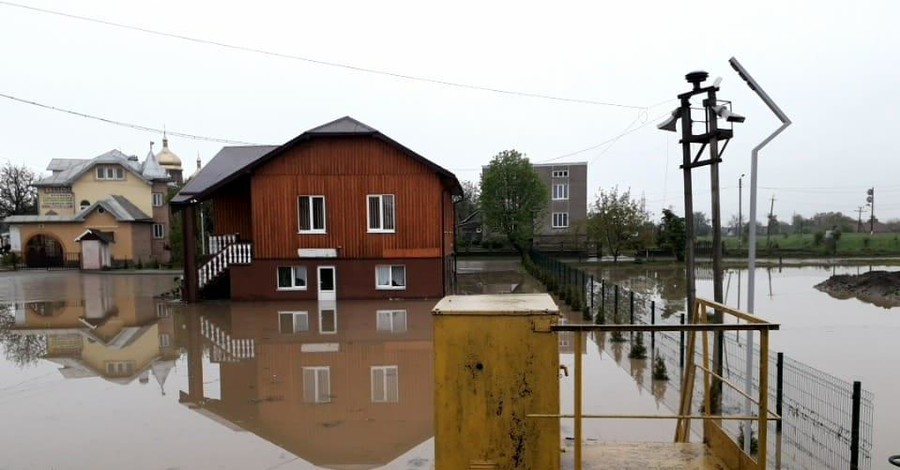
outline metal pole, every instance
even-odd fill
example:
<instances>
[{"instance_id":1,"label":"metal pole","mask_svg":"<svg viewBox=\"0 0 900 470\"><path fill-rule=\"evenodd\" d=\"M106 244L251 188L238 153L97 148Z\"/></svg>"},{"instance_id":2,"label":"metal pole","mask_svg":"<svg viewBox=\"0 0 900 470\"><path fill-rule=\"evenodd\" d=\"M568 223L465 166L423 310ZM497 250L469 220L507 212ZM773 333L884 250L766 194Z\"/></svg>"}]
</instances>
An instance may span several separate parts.
<instances>
[{"instance_id":1,"label":"metal pole","mask_svg":"<svg viewBox=\"0 0 900 470\"><path fill-rule=\"evenodd\" d=\"M656 318L655 311L655 300L651 302L651 306L650 310L651 312L651 325L655 325L655 316ZM655 352L655 332L651 331L651 352Z\"/></svg>"},{"instance_id":2,"label":"metal pole","mask_svg":"<svg viewBox=\"0 0 900 470\"><path fill-rule=\"evenodd\" d=\"M634 290L630 291L630 323L633 324L635 323L634 308L634 300L635 302Z\"/></svg>"},{"instance_id":3,"label":"metal pole","mask_svg":"<svg viewBox=\"0 0 900 470\"><path fill-rule=\"evenodd\" d=\"M738 229L739 251L743 248L742 223L742 180L745 174L741 174L739 181L739 197L738 220ZM740 308L740 302L738 302L738 308Z\"/></svg>"},{"instance_id":4,"label":"metal pole","mask_svg":"<svg viewBox=\"0 0 900 470\"><path fill-rule=\"evenodd\" d=\"M756 234L758 171L758 152L790 125L791 121L733 56L729 61L732 66L780 120L783 124L755 147L751 153L751 172L749 238L747 312L754 313L755 292ZM752 387L753 343L753 332L748 330L746 336L746 354L745 387L749 391ZM744 450L749 453L750 449L750 439L745 439ZM745 413L749 413L751 406L750 401L745 401Z\"/></svg>"},{"instance_id":5,"label":"metal pole","mask_svg":"<svg viewBox=\"0 0 900 470\"><path fill-rule=\"evenodd\" d=\"M616 283L614 286L614 306L613 319L613 323L618 323L619 321L618 309L619 301L619 287Z\"/></svg>"},{"instance_id":6,"label":"metal pole","mask_svg":"<svg viewBox=\"0 0 900 470\"><path fill-rule=\"evenodd\" d=\"M780 418L776 423L776 469L781 469L782 445L783 407L783 362L784 356L782 352L777 352L776 375L776 413Z\"/></svg>"},{"instance_id":7,"label":"metal pole","mask_svg":"<svg viewBox=\"0 0 900 470\"><path fill-rule=\"evenodd\" d=\"M575 450L574 454L575 470L582 470L582 383L583 375L582 370L583 332L575 332L574 370L574 440Z\"/></svg>"},{"instance_id":8,"label":"metal pole","mask_svg":"<svg viewBox=\"0 0 900 470\"><path fill-rule=\"evenodd\" d=\"M680 331L680 341L679 354L680 352L679 361L680 366L683 370L684 366L684 331ZM680 318L680 324L683 325L685 324L685 315L681 313Z\"/></svg>"},{"instance_id":9,"label":"metal pole","mask_svg":"<svg viewBox=\"0 0 900 470\"><path fill-rule=\"evenodd\" d=\"M852 410L850 457L850 470L859 470L859 454L860 432L860 416L861 394L861 381L853 381Z\"/></svg>"}]
</instances>

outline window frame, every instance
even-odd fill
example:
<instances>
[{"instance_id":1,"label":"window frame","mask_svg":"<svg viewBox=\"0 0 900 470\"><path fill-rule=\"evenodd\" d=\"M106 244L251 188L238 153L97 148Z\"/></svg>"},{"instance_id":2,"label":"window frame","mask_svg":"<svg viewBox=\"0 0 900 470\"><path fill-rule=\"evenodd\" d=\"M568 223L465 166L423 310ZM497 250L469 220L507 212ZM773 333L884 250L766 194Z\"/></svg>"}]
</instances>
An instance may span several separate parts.
<instances>
[{"instance_id":1,"label":"window frame","mask_svg":"<svg viewBox=\"0 0 900 470\"><path fill-rule=\"evenodd\" d=\"M320 305L318 312L318 326L319 334L326 335L330 335L337 334L338 330L338 319L337 312L335 306L330 306L330 308L324 308ZM331 330L325 330L323 327L324 323L323 320L323 316L324 312L329 312L333 317L333 325Z\"/></svg>"},{"instance_id":2,"label":"window frame","mask_svg":"<svg viewBox=\"0 0 900 470\"><path fill-rule=\"evenodd\" d=\"M552 193L552 200L569 200L569 183L554 183Z\"/></svg>"},{"instance_id":3,"label":"window frame","mask_svg":"<svg viewBox=\"0 0 900 470\"><path fill-rule=\"evenodd\" d=\"M94 168L94 175L96 180L111 181L123 181L126 179L125 174L125 170L123 167L116 165L101 165Z\"/></svg>"},{"instance_id":4,"label":"window frame","mask_svg":"<svg viewBox=\"0 0 900 470\"><path fill-rule=\"evenodd\" d=\"M301 368L302 394L302 399L304 403L315 404L327 404L332 402L330 372L330 366L305 366ZM314 383L314 396L312 400L308 400L306 394L306 370L313 371ZM319 375L319 371L325 371L327 375L325 382L327 387L324 391L325 393L321 393L319 385L320 384ZM324 397L324 399L319 399Z\"/></svg>"},{"instance_id":5,"label":"window frame","mask_svg":"<svg viewBox=\"0 0 900 470\"><path fill-rule=\"evenodd\" d=\"M398 365L384 365L380 366L370 366L370 398L372 403L384 403L388 404L400 402L400 398L399 369ZM394 370L396 392L393 400L390 399L388 376L387 371ZM376 382L375 377L377 372L381 372L383 386L381 392L380 400L376 398Z\"/></svg>"},{"instance_id":6,"label":"window frame","mask_svg":"<svg viewBox=\"0 0 900 470\"><path fill-rule=\"evenodd\" d=\"M152 228L152 236L154 240L161 240L165 239L166 232L165 228L165 224L161 223L153 223ZM157 228L159 228L160 233L157 236Z\"/></svg>"},{"instance_id":7,"label":"window frame","mask_svg":"<svg viewBox=\"0 0 900 470\"><path fill-rule=\"evenodd\" d=\"M376 331L379 332L390 333L394 334L407 332L408 326L408 312L404 309L381 309L376 311ZM385 323L382 319L383 315L387 315L387 324L388 328L381 328ZM402 313L402 328L398 328L398 317L401 317Z\"/></svg>"},{"instance_id":8,"label":"window frame","mask_svg":"<svg viewBox=\"0 0 900 470\"><path fill-rule=\"evenodd\" d=\"M569 172L568 168L563 170L552 170L551 173L551 177L554 178L568 178L569 176Z\"/></svg>"},{"instance_id":9,"label":"window frame","mask_svg":"<svg viewBox=\"0 0 900 470\"><path fill-rule=\"evenodd\" d=\"M395 194L385 193L383 194L368 194L366 198L366 213L367 211L366 225L368 233L396 233L396 216L397 210L396 201L397 199ZM384 208L384 196L390 196L392 202L391 225L394 227L390 229L384 229L386 219ZM379 211L378 228L372 228L371 200L377 198Z\"/></svg>"},{"instance_id":10,"label":"window frame","mask_svg":"<svg viewBox=\"0 0 900 470\"><path fill-rule=\"evenodd\" d=\"M288 266L276 266L276 291L304 291L308 290L309 282L309 275L307 267L303 265L292 265ZM291 286L285 287L281 286L281 282L280 269L287 268L291 269ZM298 269L302 269L303 273L304 285L300 286L296 285L295 282L297 278L296 271Z\"/></svg>"},{"instance_id":11,"label":"window frame","mask_svg":"<svg viewBox=\"0 0 900 470\"><path fill-rule=\"evenodd\" d=\"M569 212L553 212L551 215L551 228L558 229L569 228ZM557 224L557 216L561 217L559 218L561 223L563 216L565 220L565 224Z\"/></svg>"},{"instance_id":12,"label":"window frame","mask_svg":"<svg viewBox=\"0 0 900 470\"><path fill-rule=\"evenodd\" d=\"M406 265L398 264L383 264L375 266L375 284L376 290L406 290L408 286L408 279ZM394 279L393 268L403 268L403 285L395 286L393 284ZM381 285L379 282L379 269L384 267L388 267L388 281L387 285Z\"/></svg>"},{"instance_id":13,"label":"window frame","mask_svg":"<svg viewBox=\"0 0 900 470\"><path fill-rule=\"evenodd\" d=\"M152 206L155 207L163 207L165 203L165 201L163 193L157 192L153 192L152 195Z\"/></svg>"},{"instance_id":14,"label":"window frame","mask_svg":"<svg viewBox=\"0 0 900 470\"><path fill-rule=\"evenodd\" d=\"M309 315L308 311L279 311L279 333L283 335L290 335L308 332L309 330ZM282 330L281 317L289 315L291 319L291 330L286 332ZM297 329L298 322L297 321L298 317L305 317L305 329Z\"/></svg>"},{"instance_id":15,"label":"window frame","mask_svg":"<svg viewBox=\"0 0 900 470\"><path fill-rule=\"evenodd\" d=\"M298 234L327 234L327 207L325 195L297 195L297 224ZM310 208L309 215L309 223L310 229L302 229L301 200L304 198L308 199ZM315 218L314 199L322 199L322 228L315 228L314 226Z\"/></svg>"}]
</instances>

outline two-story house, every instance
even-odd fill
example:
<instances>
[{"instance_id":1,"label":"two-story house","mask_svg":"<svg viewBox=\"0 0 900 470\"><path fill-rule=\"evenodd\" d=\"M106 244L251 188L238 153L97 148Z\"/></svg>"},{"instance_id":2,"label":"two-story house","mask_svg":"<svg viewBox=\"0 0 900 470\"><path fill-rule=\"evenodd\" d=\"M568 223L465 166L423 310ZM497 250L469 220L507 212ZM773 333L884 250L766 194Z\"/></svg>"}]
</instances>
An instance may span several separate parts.
<instances>
[{"instance_id":1,"label":"two-story house","mask_svg":"<svg viewBox=\"0 0 900 470\"><path fill-rule=\"evenodd\" d=\"M156 155L150 152L142 163L136 156L128 156L115 149L91 159L52 159L47 168L52 174L34 183L38 190L38 214L10 216L3 220L10 226L10 248L23 255L25 265L31 267L49 267L80 264L84 269L97 269L123 263L169 262L169 211L167 195L171 182L181 178L180 161L168 148L168 141L164 138L162 151ZM165 167L160 162L159 157L164 159Z\"/></svg>"},{"instance_id":2,"label":"two-story house","mask_svg":"<svg viewBox=\"0 0 900 470\"><path fill-rule=\"evenodd\" d=\"M461 187L455 175L372 128L347 116L310 130L280 146L224 147L171 201L176 210L184 209L185 245L185 299L196 302L200 290L215 284L225 284L232 300L313 300L442 297L449 289L454 269L454 197L462 195ZM195 260L197 204L210 203L214 229L209 244L209 259Z\"/></svg>"}]
</instances>

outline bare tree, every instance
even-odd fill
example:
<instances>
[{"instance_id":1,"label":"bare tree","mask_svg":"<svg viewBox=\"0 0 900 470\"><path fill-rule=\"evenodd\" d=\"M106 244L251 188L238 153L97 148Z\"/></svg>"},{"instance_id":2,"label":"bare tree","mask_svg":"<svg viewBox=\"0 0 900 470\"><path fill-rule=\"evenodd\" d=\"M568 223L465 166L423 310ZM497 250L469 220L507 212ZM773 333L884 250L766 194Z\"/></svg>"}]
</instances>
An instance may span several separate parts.
<instances>
[{"instance_id":1,"label":"bare tree","mask_svg":"<svg viewBox=\"0 0 900 470\"><path fill-rule=\"evenodd\" d=\"M23 165L17 165L7 161L0 169L0 219L12 215L31 214L37 212L37 190L33 185L37 177L33 170Z\"/></svg>"}]
</instances>

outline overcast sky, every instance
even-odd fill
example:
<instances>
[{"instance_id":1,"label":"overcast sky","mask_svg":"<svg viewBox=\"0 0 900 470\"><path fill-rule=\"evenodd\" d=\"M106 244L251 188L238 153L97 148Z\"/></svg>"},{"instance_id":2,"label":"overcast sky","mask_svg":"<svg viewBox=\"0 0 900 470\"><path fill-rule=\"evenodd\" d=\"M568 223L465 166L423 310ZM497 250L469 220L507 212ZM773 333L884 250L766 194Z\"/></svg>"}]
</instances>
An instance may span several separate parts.
<instances>
[{"instance_id":1,"label":"overcast sky","mask_svg":"<svg viewBox=\"0 0 900 470\"><path fill-rule=\"evenodd\" d=\"M624 105L612 106L526 97L423 82L171 38L11 6L0 1L0 93L105 118L176 132L255 143L280 144L310 128L345 115L357 118L457 174L460 180L477 180L480 167L500 150L515 148L537 163L598 145L632 129L617 141L554 161L589 161L589 191L618 186L644 198L655 219L667 205L684 212L678 136L655 127L677 104L674 96L689 89L683 74L700 68L723 78L719 97L734 101L734 110L747 117L724 154L721 170L723 220L738 212L738 177L744 177L744 215L749 212L750 150L780 123L728 65L729 57L736 56L795 123L761 152L759 178L760 221L774 196L779 219L833 209L852 215L865 201L865 189L876 187L876 215L883 220L900 217L900 146L897 142L900 71L898 59L900 2L557 2L534 5L523 2L366 2L79 1L69 2L14 0L24 5L266 51L432 79L521 92ZM114 148L143 157L154 140L159 150L161 135L52 111L0 97L0 158L44 170L51 157L89 158ZM193 171L197 155L207 162L224 144L170 136L170 148L184 159L187 174ZM709 168L695 169L695 208L709 213Z\"/></svg>"}]
</instances>

